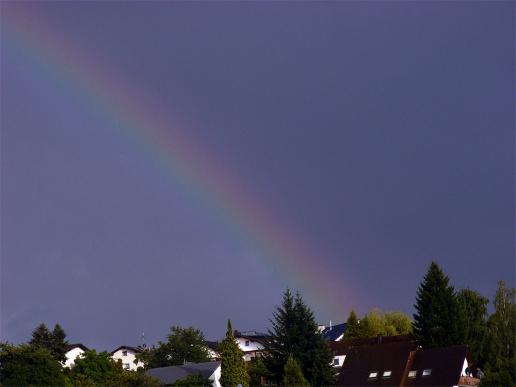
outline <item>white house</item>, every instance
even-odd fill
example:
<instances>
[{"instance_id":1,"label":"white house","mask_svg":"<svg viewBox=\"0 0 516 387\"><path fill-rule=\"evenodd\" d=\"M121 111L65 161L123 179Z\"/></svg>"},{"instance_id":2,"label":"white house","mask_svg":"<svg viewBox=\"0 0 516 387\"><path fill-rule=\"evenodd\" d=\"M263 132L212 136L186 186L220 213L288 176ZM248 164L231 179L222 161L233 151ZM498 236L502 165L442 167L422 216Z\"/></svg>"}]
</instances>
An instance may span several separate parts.
<instances>
[{"instance_id":1,"label":"white house","mask_svg":"<svg viewBox=\"0 0 516 387\"><path fill-rule=\"evenodd\" d=\"M135 363L136 358L136 354L140 353L142 350L141 348L128 346L120 346L111 352L111 357L116 361L121 361L122 365L124 369L129 370L135 371L139 367L144 367L144 363L140 361Z\"/></svg>"},{"instance_id":2,"label":"white house","mask_svg":"<svg viewBox=\"0 0 516 387\"><path fill-rule=\"evenodd\" d=\"M66 347L66 354L65 352L66 359L64 363L63 364L64 367L71 368L75 363L75 359L76 361L77 357L82 357L82 356L85 352L89 350L87 347L82 344L78 343L76 344L71 344Z\"/></svg>"},{"instance_id":3,"label":"white house","mask_svg":"<svg viewBox=\"0 0 516 387\"><path fill-rule=\"evenodd\" d=\"M267 340L270 339L268 335L254 331L244 332L235 331L234 333L235 339L239 347L244 353L244 360L249 361L253 358L262 354L266 347Z\"/></svg>"}]
</instances>

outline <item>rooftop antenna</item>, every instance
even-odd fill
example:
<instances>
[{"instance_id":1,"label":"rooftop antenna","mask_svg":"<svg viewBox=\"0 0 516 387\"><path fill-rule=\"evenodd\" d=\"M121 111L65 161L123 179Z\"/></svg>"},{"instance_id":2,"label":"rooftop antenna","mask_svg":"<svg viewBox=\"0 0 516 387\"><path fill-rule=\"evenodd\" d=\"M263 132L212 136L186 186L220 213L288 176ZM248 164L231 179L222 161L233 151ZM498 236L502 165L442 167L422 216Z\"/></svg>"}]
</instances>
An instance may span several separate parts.
<instances>
[{"instance_id":1,"label":"rooftop antenna","mask_svg":"<svg viewBox=\"0 0 516 387\"><path fill-rule=\"evenodd\" d=\"M332 322L330 318L329 325L330 331L332 328Z\"/></svg>"},{"instance_id":2,"label":"rooftop antenna","mask_svg":"<svg viewBox=\"0 0 516 387\"><path fill-rule=\"evenodd\" d=\"M146 347L145 337L145 333L143 331L141 336L142 344L142 348L145 349Z\"/></svg>"}]
</instances>

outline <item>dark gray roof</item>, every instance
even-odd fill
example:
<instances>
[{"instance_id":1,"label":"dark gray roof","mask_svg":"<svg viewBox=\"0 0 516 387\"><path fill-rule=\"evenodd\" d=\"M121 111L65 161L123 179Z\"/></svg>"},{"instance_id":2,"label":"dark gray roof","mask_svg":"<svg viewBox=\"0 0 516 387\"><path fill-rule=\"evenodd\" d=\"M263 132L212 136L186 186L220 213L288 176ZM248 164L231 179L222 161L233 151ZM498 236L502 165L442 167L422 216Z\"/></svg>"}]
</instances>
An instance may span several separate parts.
<instances>
[{"instance_id":1,"label":"dark gray roof","mask_svg":"<svg viewBox=\"0 0 516 387\"><path fill-rule=\"evenodd\" d=\"M146 374L159 380L162 384L167 385L172 384L178 380L185 379L187 376L200 374L205 378L209 378L217 369L221 365L221 361L212 361L214 362L194 363L188 363L184 365L164 367L149 369Z\"/></svg>"},{"instance_id":2,"label":"dark gray roof","mask_svg":"<svg viewBox=\"0 0 516 387\"><path fill-rule=\"evenodd\" d=\"M80 343L76 343L72 344L68 344L65 348L66 351L69 351L75 348L79 348L83 350L84 351L89 351L89 348L88 348L84 345Z\"/></svg>"},{"instance_id":3,"label":"dark gray roof","mask_svg":"<svg viewBox=\"0 0 516 387\"><path fill-rule=\"evenodd\" d=\"M347 324L346 323L342 323L340 324L334 325L330 328L331 327L326 327L322 332L323 337L327 340L330 341L335 341L342 335L343 335L346 329Z\"/></svg>"}]
</instances>

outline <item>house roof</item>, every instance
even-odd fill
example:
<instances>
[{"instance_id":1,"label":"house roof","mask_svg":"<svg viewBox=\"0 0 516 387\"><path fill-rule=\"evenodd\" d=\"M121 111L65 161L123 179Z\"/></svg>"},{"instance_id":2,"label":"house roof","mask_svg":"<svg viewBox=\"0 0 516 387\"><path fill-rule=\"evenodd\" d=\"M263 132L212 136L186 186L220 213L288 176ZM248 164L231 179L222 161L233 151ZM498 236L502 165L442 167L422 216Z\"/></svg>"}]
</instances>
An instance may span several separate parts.
<instances>
[{"instance_id":1,"label":"house roof","mask_svg":"<svg viewBox=\"0 0 516 387\"><path fill-rule=\"evenodd\" d=\"M194 363L187 363L184 365L163 367L150 369L145 373L149 376L156 378L165 385L169 385L179 380L185 379L187 376L192 375L200 374L205 378L211 377L216 370L220 367L221 363L220 361L212 361L214 362Z\"/></svg>"},{"instance_id":2,"label":"house roof","mask_svg":"<svg viewBox=\"0 0 516 387\"><path fill-rule=\"evenodd\" d=\"M206 341L206 346L210 349L214 351L218 351L218 350L220 343L217 341Z\"/></svg>"},{"instance_id":3,"label":"house roof","mask_svg":"<svg viewBox=\"0 0 516 387\"><path fill-rule=\"evenodd\" d=\"M66 352L67 352L75 348L79 348L83 350L84 351L89 351L89 348L88 348L84 345L80 343L76 343L72 344L68 344L65 348Z\"/></svg>"},{"instance_id":4,"label":"house roof","mask_svg":"<svg viewBox=\"0 0 516 387\"><path fill-rule=\"evenodd\" d=\"M331 341L335 341L339 339L344 333L346 329L347 325L346 323L343 323L339 324L333 325L330 327L325 327L322 331L321 333L326 340Z\"/></svg>"},{"instance_id":5,"label":"house roof","mask_svg":"<svg viewBox=\"0 0 516 387\"><path fill-rule=\"evenodd\" d=\"M123 349L124 350L130 350L136 353L138 353L142 352L142 348L138 347L137 347L122 345L110 352L112 354L113 354L118 351Z\"/></svg>"},{"instance_id":6,"label":"house roof","mask_svg":"<svg viewBox=\"0 0 516 387\"><path fill-rule=\"evenodd\" d=\"M416 351L412 365L410 366L410 370L417 370L416 378L407 378L405 386L450 386L457 385L459 380L465 359L471 361L472 359L467 346L451 346L435 348L421 349ZM423 370L431 370L431 375L423 376Z\"/></svg>"},{"instance_id":7,"label":"house roof","mask_svg":"<svg viewBox=\"0 0 516 387\"><path fill-rule=\"evenodd\" d=\"M346 355L351 348L358 346L381 344L384 344L400 342L410 342L415 348L415 339L410 335L398 335L396 336L380 336L372 338L351 339L338 341L330 341L328 344L331 349L335 355Z\"/></svg>"},{"instance_id":8,"label":"house roof","mask_svg":"<svg viewBox=\"0 0 516 387\"><path fill-rule=\"evenodd\" d=\"M403 377L408 357L410 353L414 348L414 343L410 341L396 341L371 345L363 345L349 346L347 355L340 372L337 385L340 386L399 386ZM390 371L389 377L383 377L385 371ZM375 377L369 377L372 372L377 372Z\"/></svg>"},{"instance_id":9,"label":"house roof","mask_svg":"<svg viewBox=\"0 0 516 387\"><path fill-rule=\"evenodd\" d=\"M257 342L263 345L263 346L267 346L268 343L270 339L270 335L267 335L267 334L254 331L243 332L237 331L235 329L234 334L235 338L240 338L248 340Z\"/></svg>"}]
</instances>

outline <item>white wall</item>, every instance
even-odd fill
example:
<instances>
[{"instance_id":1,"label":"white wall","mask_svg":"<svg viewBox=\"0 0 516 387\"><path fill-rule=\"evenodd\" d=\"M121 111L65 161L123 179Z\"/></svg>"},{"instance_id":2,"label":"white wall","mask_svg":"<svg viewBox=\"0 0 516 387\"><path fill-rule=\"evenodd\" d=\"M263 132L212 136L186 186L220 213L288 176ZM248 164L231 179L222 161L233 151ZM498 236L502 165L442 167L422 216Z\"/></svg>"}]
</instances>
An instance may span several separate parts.
<instances>
[{"instance_id":1,"label":"white wall","mask_svg":"<svg viewBox=\"0 0 516 387\"><path fill-rule=\"evenodd\" d=\"M256 351L264 349L263 345L257 342L250 339L242 338L237 338L236 340L238 345L241 350L245 352L252 351ZM247 341L248 345L245 345Z\"/></svg>"},{"instance_id":2,"label":"white wall","mask_svg":"<svg viewBox=\"0 0 516 387\"><path fill-rule=\"evenodd\" d=\"M70 350L65 354L66 358L66 360L64 363L64 367L66 367L70 368L75 364L75 360L78 356L82 356L82 355L85 351L79 347L75 347Z\"/></svg>"},{"instance_id":3,"label":"white wall","mask_svg":"<svg viewBox=\"0 0 516 387\"><path fill-rule=\"evenodd\" d=\"M215 371L209 378L210 381L212 381L212 386L215 387L221 387L220 379L221 375L221 367L219 366Z\"/></svg>"},{"instance_id":4,"label":"white wall","mask_svg":"<svg viewBox=\"0 0 516 387\"><path fill-rule=\"evenodd\" d=\"M144 363L140 362L137 364L134 363L136 353L133 351L129 349L122 348L113 353L111 357L116 361L120 360L124 369L127 369L135 371L138 367L144 367ZM124 357L124 351L128 352L127 353ZM128 364L129 366L126 365Z\"/></svg>"}]
</instances>

